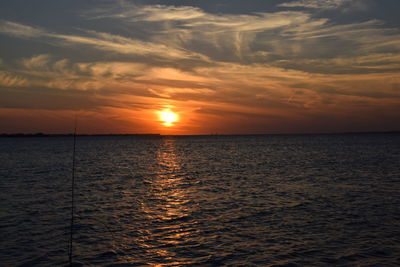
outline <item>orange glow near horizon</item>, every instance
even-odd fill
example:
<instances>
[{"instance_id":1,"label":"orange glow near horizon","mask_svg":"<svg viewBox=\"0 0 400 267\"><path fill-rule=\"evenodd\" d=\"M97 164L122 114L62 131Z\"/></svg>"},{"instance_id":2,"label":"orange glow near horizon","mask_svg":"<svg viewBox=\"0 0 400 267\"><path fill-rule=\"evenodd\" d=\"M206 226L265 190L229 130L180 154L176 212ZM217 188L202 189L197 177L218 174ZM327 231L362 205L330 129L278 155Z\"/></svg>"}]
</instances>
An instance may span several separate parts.
<instances>
[{"instance_id":1,"label":"orange glow near horizon","mask_svg":"<svg viewBox=\"0 0 400 267\"><path fill-rule=\"evenodd\" d=\"M164 126L169 127L173 126L174 123L178 121L179 117L177 113L174 112L169 109L164 109L166 110L159 111L159 118L161 122L162 122Z\"/></svg>"}]
</instances>

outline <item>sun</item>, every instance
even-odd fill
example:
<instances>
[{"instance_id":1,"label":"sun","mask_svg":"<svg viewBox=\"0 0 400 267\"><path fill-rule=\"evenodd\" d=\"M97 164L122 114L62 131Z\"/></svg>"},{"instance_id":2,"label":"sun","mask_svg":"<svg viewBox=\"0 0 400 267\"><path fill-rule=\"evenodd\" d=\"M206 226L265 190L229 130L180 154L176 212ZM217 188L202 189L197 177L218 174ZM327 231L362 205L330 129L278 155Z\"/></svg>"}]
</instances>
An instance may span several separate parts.
<instances>
[{"instance_id":1,"label":"sun","mask_svg":"<svg viewBox=\"0 0 400 267\"><path fill-rule=\"evenodd\" d=\"M174 112L168 109L160 111L159 112L159 117L161 121L162 121L165 126L169 127L173 125L173 123L177 122L179 118L177 114Z\"/></svg>"}]
</instances>

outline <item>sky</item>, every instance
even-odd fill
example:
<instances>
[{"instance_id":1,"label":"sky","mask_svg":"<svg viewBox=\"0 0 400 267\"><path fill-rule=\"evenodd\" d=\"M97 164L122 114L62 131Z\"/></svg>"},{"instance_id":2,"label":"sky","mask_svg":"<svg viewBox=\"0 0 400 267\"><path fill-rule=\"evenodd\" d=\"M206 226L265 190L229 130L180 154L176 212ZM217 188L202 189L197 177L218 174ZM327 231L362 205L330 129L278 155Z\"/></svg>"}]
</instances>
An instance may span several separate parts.
<instances>
[{"instance_id":1,"label":"sky","mask_svg":"<svg viewBox=\"0 0 400 267\"><path fill-rule=\"evenodd\" d=\"M398 15L400 1L396 0L135 0L42 0L38 1L2 0L0 4L0 133L72 133L74 128L74 118L77 117L79 133L94 134L119 133L201 134L239 134L320 133L400 130L400 19ZM176 121L164 122L162 113L171 112Z\"/></svg>"}]
</instances>

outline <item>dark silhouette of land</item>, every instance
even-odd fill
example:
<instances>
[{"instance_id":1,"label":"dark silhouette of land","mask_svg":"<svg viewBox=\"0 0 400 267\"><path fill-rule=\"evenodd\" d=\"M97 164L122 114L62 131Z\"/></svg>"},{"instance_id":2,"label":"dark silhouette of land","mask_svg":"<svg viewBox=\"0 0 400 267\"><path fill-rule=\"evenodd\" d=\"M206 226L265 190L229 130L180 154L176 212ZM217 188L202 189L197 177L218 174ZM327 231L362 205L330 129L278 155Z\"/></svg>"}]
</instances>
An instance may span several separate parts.
<instances>
[{"instance_id":1,"label":"dark silhouette of land","mask_svg":"<svg viewBox=\"0 0 400 267\"><path fill-rule=\"evenodd\" d=\"M74 133L58 134L37 133L14 133L10 134L6 133L2 133L1 135L0 133L0 137L63 137L74 136ZM78 136L160 136L160 134L75 134Z\"/></svg>"}]
</instances>

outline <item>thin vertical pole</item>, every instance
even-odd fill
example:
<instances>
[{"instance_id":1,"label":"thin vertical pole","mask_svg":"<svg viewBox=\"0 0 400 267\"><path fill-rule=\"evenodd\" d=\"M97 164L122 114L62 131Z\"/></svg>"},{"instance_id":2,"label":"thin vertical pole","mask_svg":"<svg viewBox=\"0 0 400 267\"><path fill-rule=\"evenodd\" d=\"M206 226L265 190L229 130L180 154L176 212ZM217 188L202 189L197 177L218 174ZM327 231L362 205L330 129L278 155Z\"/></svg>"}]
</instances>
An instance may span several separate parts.
<instances>
[{"instance_id":1,"label":"thin vertical pole","mask_svg":"<svg viewBox=\"0 0 400 267\"><path fill-rule=\"evenodd\" d=\"M73 243L74 213L74 207L75 209L74 202L74 198L75 178L75 161L76 141L77 120L77 118L75 115L75 125L73 139L73 145L72 166L72 171L71 192L71 209L70 230L69 251L69 265L72 266Z\"/></svg>"}]
</instances>

